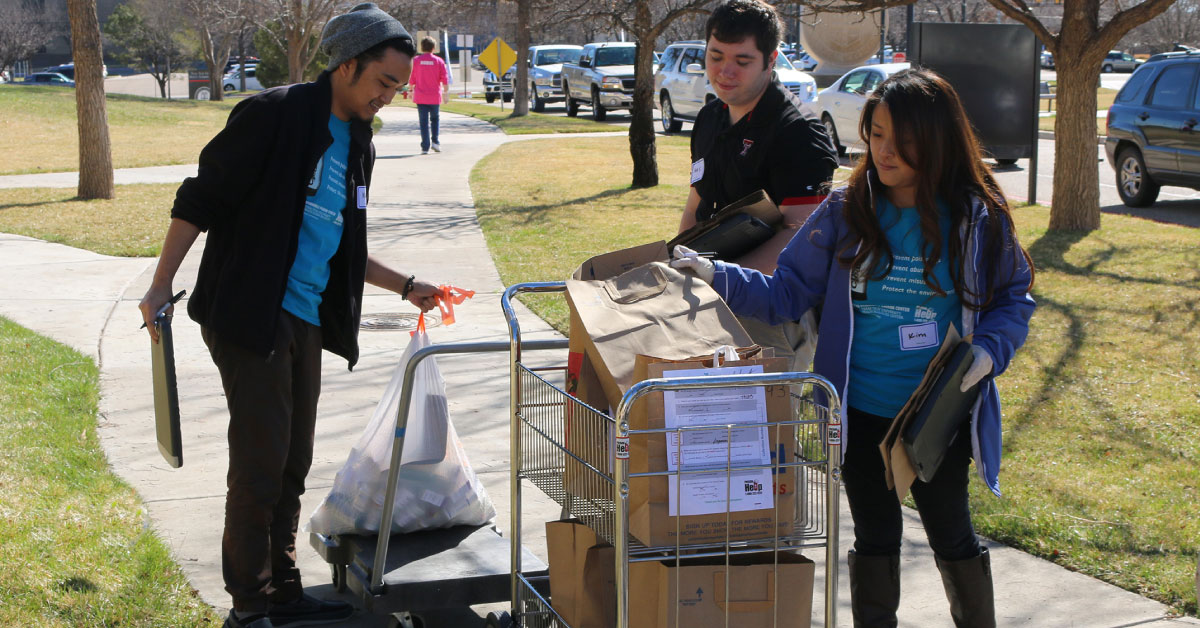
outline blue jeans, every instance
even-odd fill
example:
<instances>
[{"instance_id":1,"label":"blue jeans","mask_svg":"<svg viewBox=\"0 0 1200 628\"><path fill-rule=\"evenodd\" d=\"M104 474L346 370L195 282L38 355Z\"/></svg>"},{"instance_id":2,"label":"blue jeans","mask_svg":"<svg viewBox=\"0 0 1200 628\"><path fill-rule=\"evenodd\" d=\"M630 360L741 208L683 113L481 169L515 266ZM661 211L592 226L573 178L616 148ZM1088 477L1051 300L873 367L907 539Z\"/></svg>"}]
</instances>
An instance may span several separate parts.
<instances>
[{"instance_id":1,"label":"blue jeans","mask_svg":"<svg viewBox=\"0 0 1200 628\"><path fill-rule=\"evenodd\" d=\"M873 415L849 407L847 421L850 429L849 440L842 469L844 485L854 524L855 550L858 554L874 556L900 554L902 519L901 506L894 490L887 489L882 458L878 446L885 436L892 419ZM979 555L980 547L971 522L968 500L968 477L971 452L970 420L969 416L951 444L935 476L927 483L917 479L910 489L930 545L937 557L948 561L964 560Z\"/></svg>"},{"instance_id":2,"label":"blue jeans","mask_svg":"<svg viewBox=\"0 0 1200 628\"><path fill-rule=\"evenodd\" d=\"M429 151L431 144L431 133L432 135L432 144L439 144L439 105L435 104L430 105L422 104L418 104L417 107L420 121L421 139L421 151Z\"/></svg>"}]
</instances>

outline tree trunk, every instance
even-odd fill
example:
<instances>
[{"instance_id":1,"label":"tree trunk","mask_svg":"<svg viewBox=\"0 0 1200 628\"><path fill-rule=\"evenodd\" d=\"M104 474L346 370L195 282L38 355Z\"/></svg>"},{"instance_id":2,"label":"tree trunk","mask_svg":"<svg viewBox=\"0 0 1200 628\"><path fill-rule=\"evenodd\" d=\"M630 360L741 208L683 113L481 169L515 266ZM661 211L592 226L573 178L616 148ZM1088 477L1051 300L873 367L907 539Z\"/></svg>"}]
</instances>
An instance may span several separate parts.
<instances>
[{"instance_id":1,"label":"tree trunk","mask_svg":"<svg viewBox=\"0 0 1200 628\"><path fill-rule=\"evenodd\" d=\"M517 62L513 80L513 110L512 117L524 116L528 114L530 94L529 63L530 27L530 17L532 0L517 0Z\"/></svg>"},{"instance_id":2,"label":"tree trunk","mask_svg":"<svg viewBox=\"0 0 1200 628\"><path fill-rule=\"evenodd\" d=\"M305 63L302 57L303 47L304 33L300 32L299 28L295 27L287 33L287 45L288 75L289 83L294 84L304 82L304 77Z\"/></svg>"},{"instance_id":3,"label":"tree trunk","mask_svg":"<svg viewBox=\"0 0 1200 628\"><path fill-rule=\"evenodd\" d=\"M1087 231L1098 229L1100 225L1099 190L1097 159L1097 62L1064 56L1062 61L1056 60L1058 82L1056 100L1054 182L1051 214L1049 226L1050 230Z\"/></svg>"},{"instance_id":4,"label":"tree trunk","mask_svg":"<svg viewBox=\"0 0 1200 628\"><path fill-rule=\"evenodd\" d=\"M1053 230L1086 231L1098 229L1100 225L1096 124L1098 72L1109 45L1096 39L1099 28L1099 12L1097 3L1076 1L1064 6L1063 22L1056 53L1057 86L1056 99L1054 185L1049 228Z\"/></svg>"},{"instance_id":5,"label":"tree trunk","mask_svg":"<svg viewBox=\"0 0 1200 628\"><path fill-rule=\"evenodd\" d=\"M652 110L653 106L653 43L657 36L652 23L652 17L649 5L650 0L638 0L635 10L634 35L638 43L635 62L635 85L629 134L630 152L633 163L633 173L632 188L656 187L659 182L656 154L656 140L653 128Z\"/></svg>"},{"instance_id":6,"label":"tree trunk","mask_svg":"<svg viewBox=\"0 0 1200 628\"><path fill-rule=\"evenodd\" d=\"M114 184L109 133L106 111L101 36L96 10L95 0L68 0L69 21L71 29L72 53L75 64L76 98L79 141L79 175L78 196L82 199L114 198Z\"/></svg>"}]
</instances>

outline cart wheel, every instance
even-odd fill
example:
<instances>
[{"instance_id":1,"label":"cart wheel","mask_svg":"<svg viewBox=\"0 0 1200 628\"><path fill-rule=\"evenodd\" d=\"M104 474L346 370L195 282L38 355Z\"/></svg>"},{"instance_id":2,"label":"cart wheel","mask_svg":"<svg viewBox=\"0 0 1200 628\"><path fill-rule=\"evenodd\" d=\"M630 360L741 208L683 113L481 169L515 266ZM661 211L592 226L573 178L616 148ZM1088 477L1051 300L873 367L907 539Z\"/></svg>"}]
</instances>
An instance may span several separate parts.
<instances>
[{"instance_id":1,"label":"cart wheel","mask_svg":"<svg viewBox=\"0 0 1200 628\"><path fill-rule=\"evenodd\" d=\"M499 612L501 613L492 612L487 615L485 622L485 628L511 628L513 625L513 621L511 615L506 611Z\"/></svg>"},{"instance_id":2,"label":"cart wheel","mask_svg":"<svg viewBox=\"0 0 1200 628\"><path fill-rule=\"evenodd\" d=\"M347 589L346 577L347 575L347 565L332 564L330 565L331 577L331 582L335 591L339 593L344 593Z\"/></svg>"},{"instance_id":3,"label":"cart wheel","mask_svg":"<svg viewBox=\"0 0 1200 628\"><path fill-rule=\"evenodd\" d=\"M400 612L392 615L389 624L389 628L424 628L425 624L420 617L409 612Z\"/></svg>"}]
</instances>

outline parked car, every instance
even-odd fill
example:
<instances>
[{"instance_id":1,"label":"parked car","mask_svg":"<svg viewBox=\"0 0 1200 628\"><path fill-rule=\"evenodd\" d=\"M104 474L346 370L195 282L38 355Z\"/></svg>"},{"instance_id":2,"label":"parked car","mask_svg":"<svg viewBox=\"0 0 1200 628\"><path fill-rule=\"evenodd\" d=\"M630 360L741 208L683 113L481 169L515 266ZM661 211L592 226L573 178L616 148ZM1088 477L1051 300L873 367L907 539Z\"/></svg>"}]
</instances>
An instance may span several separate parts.
<instances>
[{"instance_id":1,"label":"parked car","mask_svg":"<svg viewBox=\"0 0 1200 628\"><path fill-rule=\"evenodd\" d=\"M608 111L632 107L635 80L634 71L636 44L632 42L595 42L585 45L577 63L564 63L562 67L563 90L567 105L567 116L576 116L581 104L591 105L594 121L604 121Z\"/></svg>"},{"instance_id":2,"label":"parked car","mask_svg":"<svg viewBox=\"0 0 1200 628\"><path fill-rule=\"evenodd\" d=\"M236 56L231 56L227 62L223 71L224 74L228 74L238 68L241 64ZM257 66L260 62L259 58L251 56L245 56L245 65L248 67Z\"/></svg>"},{"instance_id":3,"label":"parked car","mask_svg":"<svg viewBox=\"0 0 1200 628\"><path fill-rule=\"evenodd\" d=\"M819 62L805 51L800 51L794 58L790 59L795 67L800 70L806 72L812 72L817 66Z\"/></svg>"},{"instance_id":4,"label":"parked car","mask_svg":"<svg viewBox=\"0 0 1200 628\"><path fill-rule=\"evenodd\" d=\"M1108 159L1113 168L1119 194L1124 204L1131 207L1144 207L1154 203L1162 185L1182 186L1200 190L1200 137L1196 129L1200 116L1194 79L1200 72L1200 54L1175 52L1155 56L1137 69L1117 95L1107 114L1105 148Z\"/></svg>"},{"instance_id":5,"label":"parked car","mask_svg":"<svg viewBox=\"0 0 1200 628\"><path fill-rule=\"evenodd\" d=\"M536 45L529 48L530 106L533 111L539 112L543 111L546 103L563 101L561 80L562 63L573 63L578 61L582 47L574 45Z\"/></svg>"},{"instance_id":6,"label":"parked car","mask_svg":"<svg viewBox=\"0 0 1200 628\"><path fill-rule=\"evenodd\" d=\"M663 61L654 78L656 99L661 111L661 121L664 132L678 132L682 127L683 121L693 121L703 106L716 97L705 73L705 43L696 41L674 42L663 53ZM816 83L812 77L796 69L782 52L776 58L775 73L782 85L805 102L813 102L816 98Z\"/></svg>"},{"instance_id":7,"label":"parked car","mask_svg":"<svg viewBox=\"0 0 1200 628\"><path fill-rule=\"evenodd\" d=\"M63 64L49 67L42 72L61 74L73 82L75 78L75 66L73 62ZM102 76L107 78L108 74L107 66L102 64Z\"/></svg>"},{"instance_id":8,"label":"parked car","mask_svg":"<svg viewBox=\"0 0 1200 628\"><path fill-rule=\"evenodd\" d=\"M239 90L241 83L240 77L241 67L237 66L223 77L223 90L228 93ZM256 72L257 66L253 66L247 65L245 72L245 86L247 90L263 90L261 82L256 78Z\"/></svg>"},{"instance_id":9,"label":"parked car","mask_svg":"<svg viewBox=\"0 0 1200 628\"><path fill-rule=\"evenodd\" d=\"M1055 69L1055 64L1053 54L1047 50L1042 50L1040 58L1040 64L1042 68L1049 69Z\"/></svg>"},{"instance_id":10,"label":"parked car","mask_svg":"<svg viewBox=\"0 0 1200 628\"><path fill-rule=\"evenodd\" d=\"M868 65L850 70L818 95L818 105L824 125L839 154L844 154L849 147L858 150L865 150L865 146L861 141L858 134L859 119L867 97L871 91L890 75L910 67L908 62Z\"/></svg>"},{"instance_id":11,"label":"parked car","mask_svg":"<svg viewBox=\"0 0 1200 628\"><path fill-rule=\"evenodd\" d=\"M894 57L894 51L892 45L885 45L883 51L883 60L880 62L878 49L864 64L865 65L888 64L893 63Z\"/></svg>"},{"instance_id":12,"label":"parked car","mask_svg":"<svg viewBox=\"0 0 1200 628\"><path fill-rule=\"evenodd\" d=\"M75 82L69 78L60 73L50 72L40 72L28 75L24 79L23 84L34 85L60 86L69 87L75 87Z\"/></svg>"},{"instance_id":13,"label":"parked car","mask_svg":"<svg viewBox=\"0 0 1200 628\"><path fill-rule=\"evenodd\" d=\"M1136 59L1128 53L1114 50L1109 52L1106 57L1101 66L1101 71L1105 73L1118 72L1133 72L1142 62Z\"/></svg>"},{"instance_id":14,"label":"parked car","mask_svg":"<svg viewBox=\"0 0 1200 628\"><path fill-rule=\"evenodd\" d=\"M514 93L513 83L514 69L510 69L503 75L502 80L498 80L493 72L485 69L483 81L485 93L485 99L487 103L493 103L498 98L502 97L504 102L509 102L512 100Z\"/></svg>"}]
</instances>

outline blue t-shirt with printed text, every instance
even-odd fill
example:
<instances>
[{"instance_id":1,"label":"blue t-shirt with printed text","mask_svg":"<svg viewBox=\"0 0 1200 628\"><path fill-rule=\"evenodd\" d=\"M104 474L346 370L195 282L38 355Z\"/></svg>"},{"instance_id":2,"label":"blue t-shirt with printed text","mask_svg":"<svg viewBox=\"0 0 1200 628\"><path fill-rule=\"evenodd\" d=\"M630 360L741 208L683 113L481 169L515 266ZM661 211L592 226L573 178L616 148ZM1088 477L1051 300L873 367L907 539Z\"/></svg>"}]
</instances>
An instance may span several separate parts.
<instances>
[{"instance_id":1,"label":"blue t-shirt with printed text","mask_svg":"<svg viewBox=\"0 0 1200 628\"><path fill-rule=\"evenodd\" d=\"M288 312L314 325L320 326L318 308L330 274L329 261L339 247L343 229L343 210L347 204L347 164L349 155L350 123L330 115L328 126L334 140L318 162L309 183L296 256L289 274L283 306Z\"/></svg>"},{"instance_id":2,"label":"blue t-shirt with printed text","mask_svg":"<svg viewBox=\"0 0 1200 628\"><path fill-rule=\"evenodd\" d=\"M950 213L942 201L937 201L942 252L932 275L947 296L939 296L924 282L923 239L918 211L915 207L899 208L883 198L878 204L878 217L894 257L892 269L883 279L872 279L871 274L855 268L851 279L854 331L850 360L849 405L863 412L888 417L896 415L919 384L930 360L936 353L951 323L961 333L961 303L950 274L949 255ZM875 260L876 271L884 264L883 260Z\"/></svg>"}]
</instances>

